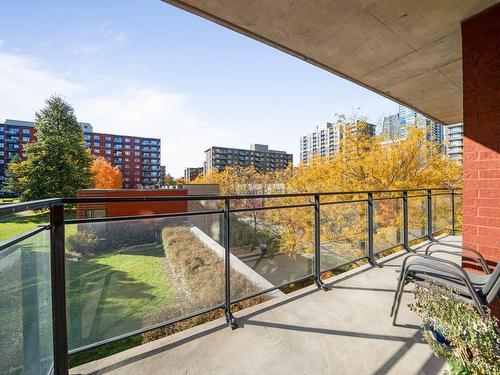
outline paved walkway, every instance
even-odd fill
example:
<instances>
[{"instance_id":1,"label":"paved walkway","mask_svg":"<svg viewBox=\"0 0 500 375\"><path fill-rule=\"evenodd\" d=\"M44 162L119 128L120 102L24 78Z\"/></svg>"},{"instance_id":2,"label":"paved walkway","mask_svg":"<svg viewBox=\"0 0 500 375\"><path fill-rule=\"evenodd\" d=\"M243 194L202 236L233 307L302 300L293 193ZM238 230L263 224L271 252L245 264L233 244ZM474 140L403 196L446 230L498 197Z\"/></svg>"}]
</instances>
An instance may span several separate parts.
<instances>
[{"instance_id":1,"label":"paved walkway","mask_svg":"<svg viewBox=\"0 0 500 375\"><path fill-rule=\"evenodd\" d=\"M398 320L399 326L392 326L389 314L396 283L395 272L405 255L400 253L383 259L382 268L361 267L328 280L329 292L320 291L312 286L239 312L235 314L240 328L231 331L221 319L182 332L73 369L70 373L155 374L376 374L440 374L446 366L444 362L434 357L429 348L422 340L416 317L406 306L411 300L412 292L405 293ZM445 236L440 241L457 244L461 242L460 237Z\"/></svg>"}]
</instances>

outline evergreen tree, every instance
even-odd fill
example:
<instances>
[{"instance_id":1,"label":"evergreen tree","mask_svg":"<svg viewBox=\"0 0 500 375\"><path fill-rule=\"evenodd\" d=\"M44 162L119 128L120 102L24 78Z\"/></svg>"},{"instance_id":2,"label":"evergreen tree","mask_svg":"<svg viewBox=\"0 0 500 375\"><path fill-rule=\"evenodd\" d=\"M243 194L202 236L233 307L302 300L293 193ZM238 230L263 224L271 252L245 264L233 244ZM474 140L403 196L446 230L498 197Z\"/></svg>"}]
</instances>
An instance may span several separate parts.
<instances>
[{"instance_id":1,"label":"evergreen tree","mask_svg":"<svg viewBox=\"0 0 500 375\"><path fill-rule=\"evenodd\" d=\"M12 195L19 195L20 193L19 185L18 180L18 176L16 172L16 169L20 162L19 156L15 155L11 160L8 165L5 171L5 180L2 189L5 193Z\"/></svg>"},{"instance_id":2,"label":"evergreen tree","mask_svg":"<svg viewBox=\"0 0 500 375\"><path fill-rule=\"evenodd\" d=\"M23 200L33 200L57 197L75 196L78 189L89 188L93 186L92 161L88 150L85 146L83 132L78 123L72 107L60 97L52 96L46 102L46 107L36 113L35 124L38 141L27 146L27 160L18 164L14 170L18 177L19 188Z\"/></svg>"}]
</instances>

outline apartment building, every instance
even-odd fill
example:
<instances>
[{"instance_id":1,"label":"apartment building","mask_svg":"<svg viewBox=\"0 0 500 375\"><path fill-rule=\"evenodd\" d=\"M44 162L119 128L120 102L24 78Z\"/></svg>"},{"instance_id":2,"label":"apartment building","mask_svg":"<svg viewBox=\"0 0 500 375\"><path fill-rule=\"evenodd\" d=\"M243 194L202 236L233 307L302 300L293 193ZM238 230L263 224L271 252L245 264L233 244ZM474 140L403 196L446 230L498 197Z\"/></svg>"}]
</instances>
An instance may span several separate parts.
<instances>
[{"instance_id":1,"label":"apartment building","mask_svg":"<svg viewBox=\"0 0 500 375\"><path fill-rule=\"evenodd\" d=\"M457 123L452 125L446 126L446 145L447 153L450 158L462 161L463 157L464 131L462 123Z\"/></svg>"},{"instance_id":2,"label":"apartment building","mask_svg":"<svg viewBox=\"0 0 500 375\"><path fill-rule=\"evenodd\" d=\"M152 188L161 184L161 174L160 155L161 143L160 139L94 132L91 123L79 123L84 133L85 145L89 148L92 155L102 157L122 171L124 188ZM5 179L5 170L9 162L17 155L22 160L27 157L25 148L28 143L36 141L36 132L33 122L7 119L4 123L0 123L0 195L2 195L1 187Z\"/></svg>"},{"instance_id":3,"label":"apartment building","mask_svg":"<svg viewBox=\"0 0 500 375\"><path fill-rule=\"evenodd\" d=\"M382 131L382 133L392 139L406 138L407 134L407 127L417 127L427 132L427 138L432 141L443 144L444 140L444 126L434 121L427 118L421 114L407 107L400 105L399 108L399 112L396 114L384 117Z\"/></svg>"},{"instance_id":4,"label":"apartment building","mask_svg":"<svg viewBox=\"0 0 500 375\"><path fill-rule=\"evenodd\" d=\"M227 166L238 167L253 167L260 172L267 172L271 171L282 170L293 164L293 155L289 154L285 151L271 150L268 145L254 144L248 149L242 149L213 146L205 151L204 173L214 169L222 172Z\"/></svg>"},{"instance_id":5,"label":"apartment building","mask_svg":"<svg viewBox=\"0 0 500 375\"><path fill-rule=\"evenodd\" d=\"M192 181L193 180L201 174L203 173L203 167L189 167L184 169L184 178L186 182Z\"/></svg>"},{"instance_id":6,"label":"apartment building","mask_svg":"<svg viewBox=\"0 0 500 375\"><path fill-rule=\"evenodd\" d=\"M353 133L361 132L370 136L375 136L376 132L376 125L360 121L358 121L354 124L343 124L327 122L325 125L316 127L315 131L304 136L300 137L300 162L306 164L309 162L316 156L330 156L340 151L342 144L343 133L347 130Z\"/></svg>"}]
</instances>

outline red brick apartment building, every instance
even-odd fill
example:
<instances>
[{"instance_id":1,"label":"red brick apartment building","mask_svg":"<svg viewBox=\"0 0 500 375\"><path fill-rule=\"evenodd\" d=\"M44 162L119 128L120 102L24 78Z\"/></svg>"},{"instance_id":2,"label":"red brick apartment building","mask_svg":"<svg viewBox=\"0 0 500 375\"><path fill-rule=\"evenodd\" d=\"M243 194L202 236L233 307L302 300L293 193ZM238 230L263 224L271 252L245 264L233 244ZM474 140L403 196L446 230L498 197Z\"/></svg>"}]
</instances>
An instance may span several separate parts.
<instances>
[{"instance_id":1,"label":"red brick apartment building","mask_svg":"<svg viewBox=\"0 0 500 375\"><path fill-rule=\"evenodd\" d=\"M85 136L86 145L94 156L101 156L113 165L120 169L123 175L123 188L146 188L162 185L162 168L160 164L161 140L156 138L150 138L93 132L92 126L87 123L80 123ZM36 141L36 132L33 122L7 119L4 123L0 123L0 196L2 196L2 186L5 176L5 170L9 162L17 155L22 160L26 158L25 147L28 143Z\"/></svg>"}]
</instances>

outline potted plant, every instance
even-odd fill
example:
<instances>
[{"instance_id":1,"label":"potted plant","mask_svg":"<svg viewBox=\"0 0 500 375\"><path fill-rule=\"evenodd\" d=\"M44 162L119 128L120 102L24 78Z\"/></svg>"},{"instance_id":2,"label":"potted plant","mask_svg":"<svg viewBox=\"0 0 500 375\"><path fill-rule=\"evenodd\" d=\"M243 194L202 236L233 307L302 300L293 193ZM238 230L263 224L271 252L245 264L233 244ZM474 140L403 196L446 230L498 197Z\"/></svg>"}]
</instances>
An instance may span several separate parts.
<instances>
[{"instance_id":1,"label":"potted plant","mask_svg":"<svg viewBox=\"0 0 500 375\"><path fill-rule=\"evenodd\" d=\"M487 317L482 316L474 306L459 298L457 293L450 289L430 283L414 287L415 302L410 305L410 309L418 314L421 320L423 337L431 347L435 355L448 361L451 374L483 374L500 375L500 340L498 320L488 311Z\"/></svg>"}]
</instances>

